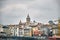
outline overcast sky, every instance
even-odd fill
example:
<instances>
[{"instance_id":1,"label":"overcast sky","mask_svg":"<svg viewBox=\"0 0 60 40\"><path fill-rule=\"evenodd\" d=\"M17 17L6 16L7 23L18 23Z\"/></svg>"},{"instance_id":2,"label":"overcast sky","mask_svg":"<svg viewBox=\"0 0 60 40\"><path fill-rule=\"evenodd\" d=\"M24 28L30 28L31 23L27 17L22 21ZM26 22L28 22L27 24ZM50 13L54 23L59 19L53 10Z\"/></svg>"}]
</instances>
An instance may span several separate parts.
<instances>
[{"instance_id":1,"label":"overcast sky","mask_svg":"<svg viewBox=\"0 0 60 40\"><path fill-rule=\"evenodd\" d=\"M58 2L60 1L56 0L0 0L0 24L5 24L3 25L8 24L18 24L20 20L23 22L27 21L26 20L27 13L28 15L29 13L31 20L31 21L36 20L37 22L46 23L50 20L54 20L58 19L58 16L59 12L58 11L59 7L59 3Z\"/></svg>"}]
</instances>

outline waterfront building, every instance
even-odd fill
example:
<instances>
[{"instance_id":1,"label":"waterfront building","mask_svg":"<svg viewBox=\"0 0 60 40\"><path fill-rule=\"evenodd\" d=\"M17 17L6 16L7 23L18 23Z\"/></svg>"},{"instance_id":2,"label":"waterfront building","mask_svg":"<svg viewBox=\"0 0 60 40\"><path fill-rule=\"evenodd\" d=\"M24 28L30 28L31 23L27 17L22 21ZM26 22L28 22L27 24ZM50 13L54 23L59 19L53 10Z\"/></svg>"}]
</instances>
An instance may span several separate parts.
<instances>
[{"instance_id":1,"label":"waterfront building","mask_svg":"<svg viewBox=\"0 0 60 40\"><path fill-rule=\"evenodd\" d=\"M3 26L4 25L0 24L0 32L3 32Z\"/></svg>"},{"instance_id":2,"label":"waterfront building","mask_svg":"<svg viewBox=\"0 0 60 40\"><path fill-rule=\"evenodd\" d=\"M8 36L10 34L9 29L9 27L5 25L4 27L3 25L3 33L4 31L7 35Z\"/></svg>"},{"instance_id":3,"label":"waterfront building","mask_svg":"<svg viewBox=\"0 0 60 40\"><path fill-rule=\"evenodd\" d=\"M32 28L30 27L25 27L24 30L24 36L31 37L32 37Z\"/></svg>"},{"instance_id":4,"label":"waterfront building","mask_svg":"<svg viewBox=\"0 0 60 40\"><path fill-rule=\"evenodd\" d=\"M38 27L34 27L33 30L33 36L39 36L39 32Z\"/></svg>"},{"instance_id":5,"label":"waterfront building","mask_svg":"<svg viewBox=\"0 0 60 40\"><path fill-rule=\"evenodd\" d=\"M56 23L55 26L54 24L52 28L53 34L53 35L57 35L58 33L58 25Z\"/></svg>"},{"instance_id":6,"label":"waterfront building","mask_svg":"<svg viewBox=\"0 0 60 40\"><path fill-rule=\"evenodd\" d=\"M19 27L17 29L17 36L24 36L24 30L23 26Z\"/></svg>"},{"instance_id":7,"label":"waterfront building","mask_svg":"<svg viewBox=\"0 0 60 40\"><path fill-rule=\"evenodd\" d=\"M56 24L52 21L49 21L49 24L52 30L52 32L53 36L58 34L58 24Z\"/></svg>"},{"instance_id":8,"label":"waterfront building","mask_svg":"<svg viewBox=\"0 0 60 40\"><path fill-rule=\"evenodd\" d=\"M58 34L56 35L60 36L60 17L58 20Z\"/></svg>"},{"instance_id":9,"label":"waterfront building","mask_svg":"<svg viewBox=\"0 0 60 40\"><path fill-rule=\"evenodd\" d=\"M8 25L10 34L10 36L17 36L17 29L18 25Z\"/></svg>"},{"instance_id":10,"label":"waterfront building","mask_svg":"<svg viewBox=\"0 0 60 40\"><path fill-rule=\"evenodd\" d=\"M49 27L48 29L49 25L45 25L47 24L43 25L42 25L40 29L43 33L44 35L48 36L49 32Z\"/></svg>"}]
</instances>

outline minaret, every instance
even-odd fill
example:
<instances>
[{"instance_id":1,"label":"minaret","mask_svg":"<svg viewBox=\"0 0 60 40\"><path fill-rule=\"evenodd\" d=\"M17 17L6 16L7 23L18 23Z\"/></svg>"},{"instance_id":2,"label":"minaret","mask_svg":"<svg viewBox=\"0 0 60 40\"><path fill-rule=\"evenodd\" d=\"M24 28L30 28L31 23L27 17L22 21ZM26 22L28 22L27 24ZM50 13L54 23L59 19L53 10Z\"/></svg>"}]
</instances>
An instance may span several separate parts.
<instances>
[{"instance_id":1,"label":"minaret","mask_svg":"<svg viewBox=\"0 0 60 40\"><path fill-rule=\"evenodd\" d=\"M26 23L29 24L30 22L30 17L28 13L26 20Z\"/></svg>"}]
</instances>

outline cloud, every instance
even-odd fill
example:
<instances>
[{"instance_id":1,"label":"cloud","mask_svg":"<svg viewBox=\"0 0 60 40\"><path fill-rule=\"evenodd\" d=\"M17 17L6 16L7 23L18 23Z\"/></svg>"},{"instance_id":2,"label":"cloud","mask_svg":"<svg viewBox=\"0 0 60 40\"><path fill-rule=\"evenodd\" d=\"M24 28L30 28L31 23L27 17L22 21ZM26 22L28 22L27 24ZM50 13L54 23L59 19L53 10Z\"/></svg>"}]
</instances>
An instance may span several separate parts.
<instances>
[{"instance_id":1,"label":"cloud","mask_svg":"<svg viewBox=\"0 0 60 40\"><path fill-rule=\"evenodd\" d=\"M4 11L8 10L17 9L24 9L28 7L24 4L10 4L12 5L8 5L3 8L2 7L0 11L4 12Z\"/></svg>"},{"instance_id":2,"label":"cloud","mask_svg":"<svg viewBox=\"0 0 60 40\"><path fill-rule=\"evenodd\" d=\"M0 1L1 6L0 9L1 7L0 11L2 15L1 14L2 20L2 24L9 24L14 23L12 24L18 23L20 19L23 21L25 21L25 19L28 13L29 15L30 13L31 20L36 20L36 21L45 23L50 20L53 20L58 18L58 3L56 1L58 0L3 0L5 1Z\"/></svg>"},{"instance_id":3,"label":"cloud","mask_svg":"<svg viewBox=\"0 0 60 40\"><path fill-rule=\"evenodd\" d=\"M58 15L59 17L58 18L60 19L60 0L56 0L58 5Z\"/></svg>"}]
</instances>

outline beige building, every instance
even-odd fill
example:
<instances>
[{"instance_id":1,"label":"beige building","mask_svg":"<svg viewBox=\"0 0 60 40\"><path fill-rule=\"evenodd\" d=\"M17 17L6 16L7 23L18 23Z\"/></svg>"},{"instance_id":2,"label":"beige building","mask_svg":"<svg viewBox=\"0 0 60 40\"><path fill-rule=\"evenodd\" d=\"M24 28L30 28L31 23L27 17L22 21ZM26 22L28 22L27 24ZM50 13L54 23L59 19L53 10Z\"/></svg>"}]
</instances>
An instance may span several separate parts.
<instances>
[{"instance_id":1,"label":"beige building","mask_svg":"<svg viewBox=\"0 0 60 40\"><path fill-rule=\"evenodd\" d=\"M24 36L29 37L33 36L32 35L32 28L30 27L25 27L24 30Z\"/></svg>"},{"instance_id":2,"label":"beige building","mask_svg":"<svg viewBox=\"0 0 60 40\"><path fill-rule=\"evenodd\" d=\"M57 36L60 36L60 19L58 19L58 32Z\"/></svg>"}]
</instances>

